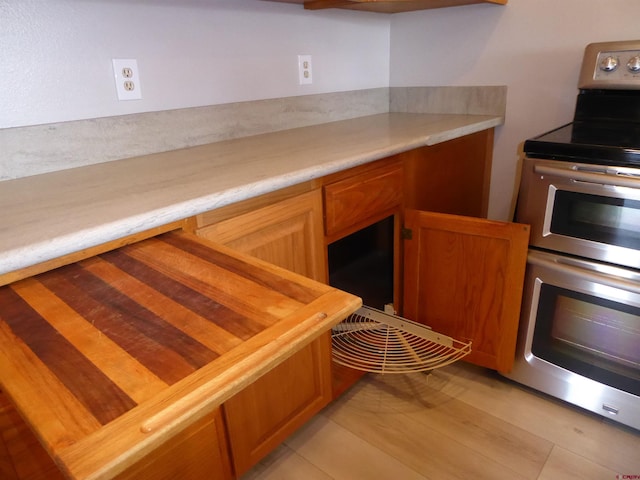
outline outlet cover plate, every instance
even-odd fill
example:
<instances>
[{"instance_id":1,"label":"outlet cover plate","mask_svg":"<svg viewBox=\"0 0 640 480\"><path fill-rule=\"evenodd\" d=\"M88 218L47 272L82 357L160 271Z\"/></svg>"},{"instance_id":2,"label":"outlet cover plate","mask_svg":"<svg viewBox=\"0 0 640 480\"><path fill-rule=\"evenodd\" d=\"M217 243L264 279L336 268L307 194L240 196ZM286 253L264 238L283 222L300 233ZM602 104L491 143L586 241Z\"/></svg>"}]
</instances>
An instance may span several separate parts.
<instances>
[{"instance_id":1,"label":"outlet cover plate","mask_svg":"<svg viewBox=\"0 0 640 480\"><path fill-rule=\"evenodd\" d=\"M117 95L119 100L138 100L142 98L140 78L139 71L136 59L112 59L113 70L115 81Z\"/></svg>"},{"instance_id":2,"label":"outlet cover plate","mask_svg":"<svg viewBox=\"0 0 640 480\"><path fill-rule=\"evenodd\" d=\"M299 81L299 85L312 84L312 55L298 55L298 63Z\"/></svg>"}]
</instances>

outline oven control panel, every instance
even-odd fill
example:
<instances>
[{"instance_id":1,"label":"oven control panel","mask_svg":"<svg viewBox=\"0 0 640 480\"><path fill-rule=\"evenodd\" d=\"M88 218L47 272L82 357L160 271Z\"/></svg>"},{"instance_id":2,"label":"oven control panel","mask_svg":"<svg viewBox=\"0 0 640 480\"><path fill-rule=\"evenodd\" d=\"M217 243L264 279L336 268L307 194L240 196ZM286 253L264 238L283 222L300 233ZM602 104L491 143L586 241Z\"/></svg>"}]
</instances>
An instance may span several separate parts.
<instances>
[{"instance_id":1,"label":"oven control panel","mask_svg":"<svg viewBox=\"0 0 640 480\"><path fill-rule=\"evenodd\" d=\"M583 89L611 89L640 90L640 40L634 41L612 42L594 43L587 46L585 51L578 88Z\"/></svg>"}]
</instances>

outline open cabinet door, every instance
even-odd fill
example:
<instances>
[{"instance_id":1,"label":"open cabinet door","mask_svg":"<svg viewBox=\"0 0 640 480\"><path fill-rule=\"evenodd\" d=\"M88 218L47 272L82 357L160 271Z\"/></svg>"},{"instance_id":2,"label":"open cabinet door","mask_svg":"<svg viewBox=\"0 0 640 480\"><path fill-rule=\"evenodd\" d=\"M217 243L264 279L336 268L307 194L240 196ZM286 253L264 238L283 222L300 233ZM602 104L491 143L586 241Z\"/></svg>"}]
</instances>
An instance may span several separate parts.
<instances>
[{"instance_id":1,"label":"open cabinet door","mask_svg":"<svg viewBox=\"0 0 640 480\"><path fill-rule=\"evenodd\" d=\"M514 359L529 235L529 226L454 215L408 210L405 219L405 227L411 231L411 238L404 239L404 288L403 315L407 318L429 326L438 332L462 340L472 340L471 353L464 360L506 373L511 369Z\"/></svg>"}]
</instances>

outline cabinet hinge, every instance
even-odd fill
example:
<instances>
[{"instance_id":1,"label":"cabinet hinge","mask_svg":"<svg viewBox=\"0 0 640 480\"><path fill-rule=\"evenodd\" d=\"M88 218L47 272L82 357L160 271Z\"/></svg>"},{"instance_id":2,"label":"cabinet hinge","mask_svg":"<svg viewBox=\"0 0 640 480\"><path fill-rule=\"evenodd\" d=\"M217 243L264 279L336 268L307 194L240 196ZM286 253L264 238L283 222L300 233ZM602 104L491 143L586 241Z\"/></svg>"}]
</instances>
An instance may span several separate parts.
<instances>
[{"instance_id":1,"label":"cabinet hinge","mask_svg":"<svg viewBox=\"0 0 640 480\"><path fill-rule=\"evenodd\" d=\"M407 240L411 240L412 238L413 233L412 230L405 227L402 227L401 230L401 238Z\"/></svg>"}]
</instances>

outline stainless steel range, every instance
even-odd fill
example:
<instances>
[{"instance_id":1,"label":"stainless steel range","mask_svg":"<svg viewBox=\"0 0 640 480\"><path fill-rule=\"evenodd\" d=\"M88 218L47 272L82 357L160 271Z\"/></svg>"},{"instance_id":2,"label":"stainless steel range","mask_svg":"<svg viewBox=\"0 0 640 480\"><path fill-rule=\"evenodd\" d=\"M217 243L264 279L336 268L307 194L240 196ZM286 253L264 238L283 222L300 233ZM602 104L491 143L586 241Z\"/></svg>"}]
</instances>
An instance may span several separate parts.
<instances>
[{"instance_id":1,"label":"stainless steel range","mask_svg":"<svg viewBox=\"0 0 640 480\"><path fill-rule=\"evenodd\" d=\"M531 224L531 238L516 362L509 378L640 430L640 42L635 41L590 44L585 50L573 122L525 142L522 179L515 221Z\"/></svg>"}]
</instances>

